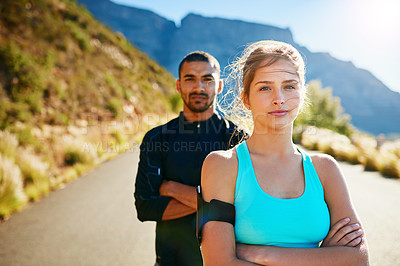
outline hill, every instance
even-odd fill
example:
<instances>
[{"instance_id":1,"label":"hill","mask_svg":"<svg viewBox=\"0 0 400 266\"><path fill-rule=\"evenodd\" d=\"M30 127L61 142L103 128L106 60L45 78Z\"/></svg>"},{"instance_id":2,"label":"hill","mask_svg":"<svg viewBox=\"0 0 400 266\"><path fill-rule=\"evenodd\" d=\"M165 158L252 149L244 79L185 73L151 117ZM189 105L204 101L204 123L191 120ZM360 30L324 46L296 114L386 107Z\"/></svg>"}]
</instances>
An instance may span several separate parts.
<instances>
[{"instance_id":1,"label":"hill","mask_svg":"<svg viewBox=\"0 0 400 266\"><path fill-rule=\"evenodd\" d=\"M82 6L78 6L76 2L67 0L1 0L0 5L0 181L0 218L23 206L27 200L36 200L63 183L76 177L106 159L130 148L130 141L136 141L148 127L160 123L165 115L175 113L180 98L175 89L175 79L169 72L136 48L120 34L114 32L99 22Z\"/></svg>"},{"instance_id":2,"label":"hill","mask_svg":"<svg viewBox=\"0 0 400 266\"><path fill-rule=\"evenodd\" d=\"M369 71L355 67L352 62L345 62L337 59L326 53L314 53L296 43L293 38L290 30L267 25L246 22L244 21L205 17L194 14L189 14L183 18L179 27L173 22L151 11L116 4L108 0L78 0L83 4L100 20L114 29L123 33L127 39L177 76L176 66L184 55L193 50L204 50L213 54L220 61L222 68L233 60L247 43L263 39L274 39L290 43L300 50L306 58L307 64L307 81L319 79L324 87L332 87L334 96L339 96L346 113L351 115L353 124L359 129L375 135L382 133L400 133L400 93L391 90L375 77Z\"/></svg>"}]
</instances>

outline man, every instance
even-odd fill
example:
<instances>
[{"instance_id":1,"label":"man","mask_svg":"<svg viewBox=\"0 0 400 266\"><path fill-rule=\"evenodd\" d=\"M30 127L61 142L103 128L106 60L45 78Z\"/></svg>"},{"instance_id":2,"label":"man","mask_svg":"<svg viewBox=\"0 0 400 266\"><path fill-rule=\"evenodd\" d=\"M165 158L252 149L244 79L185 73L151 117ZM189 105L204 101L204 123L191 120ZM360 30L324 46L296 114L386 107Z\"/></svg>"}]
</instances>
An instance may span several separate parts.
<instances>
[{"instance_id":1,"label":"man","mask_svg":"<svg viewBox=\"0 0 400 266\"><path fill-rule=\"evenodd\" d=\"M202 265L202 258L198 242L195 234L197 203L196 198L196 187L200 185L201 167L206 156L213 150L227 149L237 144L244 135L238 134L233 123L222 118L215 113L215 103L216 95L221 92L223 86L220 77L220 67L218 61L208 53L200 51L189 53L179 64L179 78L176 82L176 87L182 98L184 104L183 110L178 117L163 125L154 128L147 132L140 147L140 159L135 186L135 203L139 221L156 221L156 250L157 260L156 265L178 265Z\"/></svg>"}]
</instances>

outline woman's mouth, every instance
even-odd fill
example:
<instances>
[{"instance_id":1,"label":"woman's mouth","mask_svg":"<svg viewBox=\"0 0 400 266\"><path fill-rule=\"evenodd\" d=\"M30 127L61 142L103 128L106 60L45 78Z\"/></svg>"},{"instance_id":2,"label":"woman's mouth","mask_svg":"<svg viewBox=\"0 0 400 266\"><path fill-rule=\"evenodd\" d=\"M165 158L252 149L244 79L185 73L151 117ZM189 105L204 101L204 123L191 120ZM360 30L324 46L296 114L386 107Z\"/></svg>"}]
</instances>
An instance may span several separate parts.
<instances>
[{"instance_id":1,"label":"woman's mouth","mask_svg":"<svg viewBox=\"0 0 400 266\"><path fill-rule=\"evenodd\" d=\"M268 112L269 115L278 116L283 116L287 114L288 112L288 110L278 110L274 111Z\"/></svg>"}]
</instances>

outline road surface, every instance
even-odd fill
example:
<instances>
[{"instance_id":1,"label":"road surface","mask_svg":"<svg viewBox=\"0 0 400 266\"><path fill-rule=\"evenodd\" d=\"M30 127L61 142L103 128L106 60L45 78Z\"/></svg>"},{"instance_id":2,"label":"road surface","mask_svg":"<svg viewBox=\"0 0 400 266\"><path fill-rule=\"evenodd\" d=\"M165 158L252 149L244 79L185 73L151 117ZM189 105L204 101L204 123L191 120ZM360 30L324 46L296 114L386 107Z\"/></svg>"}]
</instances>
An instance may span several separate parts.
<instances>
[{"instance_id":1,"label":"road surface","mask_svg":"<svg viewBox=\"0 0 400 266\"><path fill-rule=\"evenodd\" d=\"M133 200L134 181L138 162L138 148L103 164L84 176L70 183L63 189L53 192L39 202L32 204L22 211L13 215L9 220L0 224L0 266L29 266L86 265L91 266L104 265L127 266L131 265L138 266L154 265L155 258L154 251L155 223L151 222L142 223L137 220ZM347 180L354 204L363 223L367 235L370 251L371 265L390 266L400 265L400 180L387 179L374 172L365 172L360 165L352 165L340 163Z\"/></svg>"}]
</instances>

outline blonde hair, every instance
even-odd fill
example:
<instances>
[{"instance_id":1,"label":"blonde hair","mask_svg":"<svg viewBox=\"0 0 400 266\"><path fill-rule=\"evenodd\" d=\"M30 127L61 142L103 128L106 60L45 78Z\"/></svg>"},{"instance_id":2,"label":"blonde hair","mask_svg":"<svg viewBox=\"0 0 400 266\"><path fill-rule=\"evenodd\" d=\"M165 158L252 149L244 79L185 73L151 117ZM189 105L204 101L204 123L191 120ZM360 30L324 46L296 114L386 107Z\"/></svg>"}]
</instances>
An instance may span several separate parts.
<instances>
[{"instance_id":1,"label":"blonde hair","mask_svg":"<svg viewBox=\"0 0 400 266\"><path fill-rule=\"evenodd\" d=\"M253 129L253 120L251 112L244 106L243 99L248 97L251 83L253 81L256 70L262 67L270 66L280 59L285 59L292 63L300 80L301 97L302 101L301 106L304 103L306 90L305 85L305 64L303 59L298 50L291 45L283 42L268 40L263 40L251 44L247 46L240 57L227 67L230 73L225 82L228 89L218 100L217 105L218 110L226 117L242 127L249 135Z\"/></svg>"}]
</instances>

